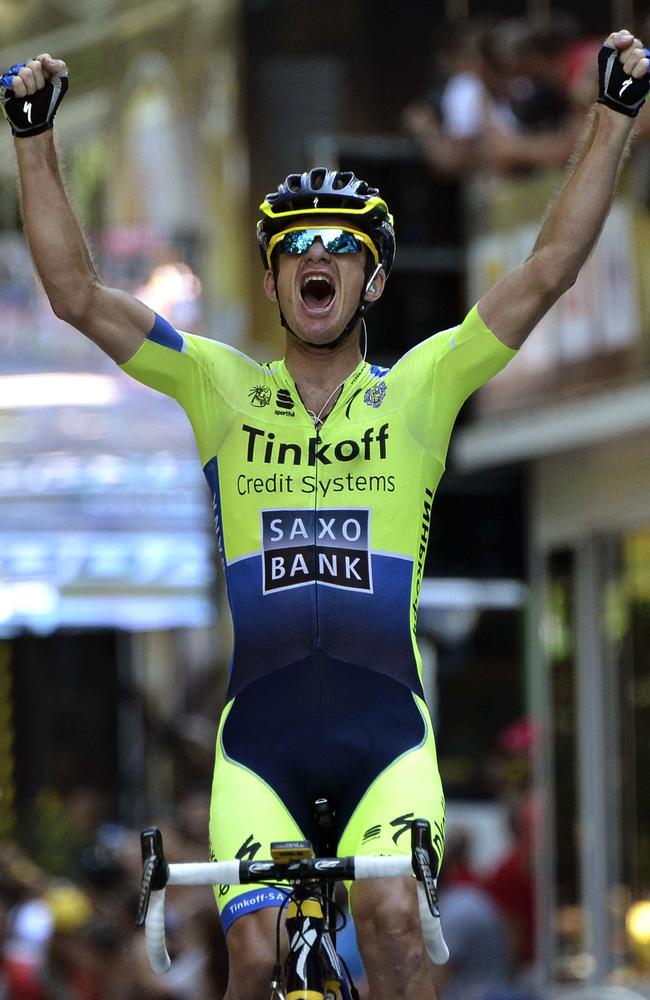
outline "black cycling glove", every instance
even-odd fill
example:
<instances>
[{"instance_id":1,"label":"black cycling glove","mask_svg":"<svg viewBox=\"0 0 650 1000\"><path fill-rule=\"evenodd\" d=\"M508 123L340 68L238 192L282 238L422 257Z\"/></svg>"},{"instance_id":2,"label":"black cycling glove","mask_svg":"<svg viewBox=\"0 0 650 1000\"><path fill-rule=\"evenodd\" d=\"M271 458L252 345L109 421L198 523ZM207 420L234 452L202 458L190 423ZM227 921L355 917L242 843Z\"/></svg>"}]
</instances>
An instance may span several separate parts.
<instances>
[{"instance_id":1,"label":"black cycling glove","mask_svg":"<svg viewBox=\"0 0 650 1000\"><path fill-rule=\"evenodd\" d=\"M0 107L11 126L13 135L17 137L26 137L33 136L52 128L55 114L68 88L68 75L54 77L48 81L42 89L31 95L21 98L15 98L12 88L13 78L26 63L21 63L13 66L0 77Z\"/></svg>"},{"instance_id":2,"label":"black cycling glove","mask_svg":"<svg viewBox=\"0 0 650 1000\"><path fill-rule=\"evenodd\" d=\"M646 73L643 77L637 79L625 73L619 57L621 51L606 43L601 48L598 55L599 81L599 87L598 102L614 110L631 117L636 116L640 110L650 89L650 74ZM645 48L645 55L650 59L650 51Z\"/></svg>"}]
</instances>

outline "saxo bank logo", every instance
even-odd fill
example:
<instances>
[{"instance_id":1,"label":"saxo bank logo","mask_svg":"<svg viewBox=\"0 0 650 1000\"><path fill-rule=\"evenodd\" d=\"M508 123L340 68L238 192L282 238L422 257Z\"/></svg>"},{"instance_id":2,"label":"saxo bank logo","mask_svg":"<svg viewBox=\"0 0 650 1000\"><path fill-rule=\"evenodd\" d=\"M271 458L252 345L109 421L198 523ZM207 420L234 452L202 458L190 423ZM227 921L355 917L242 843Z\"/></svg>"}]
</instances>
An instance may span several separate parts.
<instances>
[{"instance_id":1,"label":"saxo bank logo","mask_svg":"<svg viewBox=\"0 0 650 1000\"><path fill-rule=\"evenodd\" d=\"M364 508L338 509L262 510L263 584L264 593L315 582L359 591L372 592L371 565L369 547L369 510Z\"/></svg>"}]
</instances>

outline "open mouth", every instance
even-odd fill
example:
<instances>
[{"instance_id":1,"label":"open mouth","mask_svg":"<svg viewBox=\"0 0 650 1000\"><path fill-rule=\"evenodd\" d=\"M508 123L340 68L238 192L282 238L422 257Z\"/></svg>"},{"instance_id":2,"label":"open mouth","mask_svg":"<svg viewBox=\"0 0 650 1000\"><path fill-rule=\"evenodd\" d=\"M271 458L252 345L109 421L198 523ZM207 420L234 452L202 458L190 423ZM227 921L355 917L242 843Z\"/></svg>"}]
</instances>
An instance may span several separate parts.
<instances>
[{"instance_id":1,"label":"open mouth","mask_svg":"<svg viewBox=\"0 0 650 1000\"><path fill-rule=\"evenodd\" d=\"M308 310L322 312L327 310L333 302L335 297L335 288L327 277L323 275L309 275L302 280L300 291L301 297L304 304Z\"/></svg>"}]
</instances>

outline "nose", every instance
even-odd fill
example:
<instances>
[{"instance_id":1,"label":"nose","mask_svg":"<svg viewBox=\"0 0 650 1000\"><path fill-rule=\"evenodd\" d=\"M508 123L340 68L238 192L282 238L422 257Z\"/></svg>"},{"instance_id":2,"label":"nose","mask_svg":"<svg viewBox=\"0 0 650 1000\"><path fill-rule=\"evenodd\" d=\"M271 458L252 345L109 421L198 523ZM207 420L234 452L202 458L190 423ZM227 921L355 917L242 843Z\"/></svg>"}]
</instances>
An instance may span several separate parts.
<instances>
[{"instance_id":1,"label":"nose","mask_svg":"<svg viewBox=\"0 0 650 1000\"><path fill-rule=\"evenodd\" d=\"M326 249L320 237L318 235L314 240L306 255L307 260L318 261L329 259L330 255Z\"/></svg>"}]
</instances>

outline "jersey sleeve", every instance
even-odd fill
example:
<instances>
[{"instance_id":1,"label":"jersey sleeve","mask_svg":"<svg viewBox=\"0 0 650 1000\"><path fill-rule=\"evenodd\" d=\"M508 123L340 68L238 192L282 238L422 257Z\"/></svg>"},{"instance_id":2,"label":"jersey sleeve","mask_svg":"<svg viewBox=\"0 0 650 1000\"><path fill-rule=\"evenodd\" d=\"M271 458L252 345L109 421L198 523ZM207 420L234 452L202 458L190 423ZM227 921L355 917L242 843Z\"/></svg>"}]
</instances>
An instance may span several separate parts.
<instances>
[{"instance_id":1,"label":"jersey sleeve","mask_svg":"<svg viewBox=\"0 0 650 1000\"><path fill-rule=\"evenodd\" d=\"M176 399L186 412L192 425L203 465L215 454L215 437L225 436L231 414L220 390L219 381L220 369L227 368L227 364L220 365L220 354L227 355L226 346L198 336L179 332L159 315L150 333L133 356L119 367L137 381Z\"/></svg>"},{"instance_id":2,"label":"jersey sleeve","mask_svg":"<svg viewBox=\"0 0 650 1000\"><path fill-rule=\"evenodd\" d=\"M444 464L452 428L462 405L473 392L504 368L517 352L503 344L492 332L480 317L477 306L474 306L461 325L437 334L413 349L395 366L397 371L404 363L408 382L413 387L403 408L404 415L409 431L424 448L431 452Z\"/></svg>"}]
</instances>

